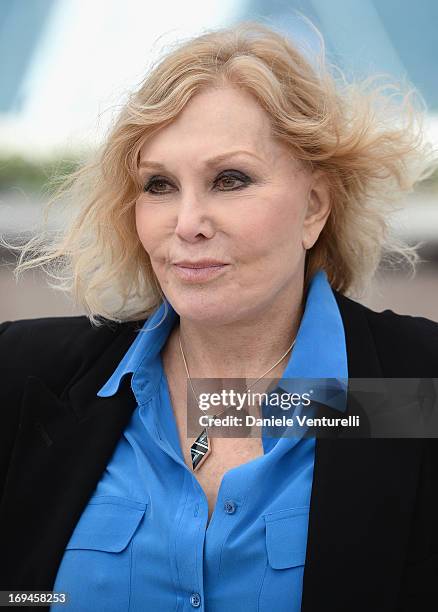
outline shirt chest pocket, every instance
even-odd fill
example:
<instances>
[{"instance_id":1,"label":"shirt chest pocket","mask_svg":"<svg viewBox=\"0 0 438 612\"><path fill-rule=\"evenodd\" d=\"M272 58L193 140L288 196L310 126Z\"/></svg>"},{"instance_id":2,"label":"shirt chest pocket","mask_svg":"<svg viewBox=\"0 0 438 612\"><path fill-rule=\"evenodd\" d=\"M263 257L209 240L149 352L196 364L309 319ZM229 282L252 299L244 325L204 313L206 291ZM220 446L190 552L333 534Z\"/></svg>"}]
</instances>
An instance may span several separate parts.
<instances>
[{"instance_id":1,"label":"shirt chest pocket","mask_svg":"<svg viewBox=\"0 0 438 612\"><path fill-rule=\"evenodd\" d=\"M276 511L264 515L265 527L265 535L267 562L259 599L259 612L271 610L274 602L276 610L293 610L292 603L297 601L297 593L301 593L306 554L309 510L309 506Z\"/></svg>"},{"instance_id":2,"label":"shirt chest pocket","mask_svg":"<svg viewBox=\"0 0 438 612\"><path fill-rule=\"evenodd\" d=\"M91 499L82 514L66 547L64 555L58 570L55 587L62 592L69 592L70 610L85 610L93 603L106 610L122 611L128 609L129 603L133 538L145 514L147 504L115 496L99 496Z\"/></svg>"}]
</instances>

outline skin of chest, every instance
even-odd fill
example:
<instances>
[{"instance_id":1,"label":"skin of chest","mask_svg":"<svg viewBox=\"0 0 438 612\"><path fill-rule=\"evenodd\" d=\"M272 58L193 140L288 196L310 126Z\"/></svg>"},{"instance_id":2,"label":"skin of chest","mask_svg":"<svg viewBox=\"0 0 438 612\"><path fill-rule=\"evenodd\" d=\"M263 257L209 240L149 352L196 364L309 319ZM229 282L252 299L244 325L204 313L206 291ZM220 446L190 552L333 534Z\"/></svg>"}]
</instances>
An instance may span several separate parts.
<instances>
[{"instance_id":1,"label":"skin of chest","mask_svg":"<svg viewBox=\"0 0 438 612\"><path fill-rule=\"evenodd\" d=\"M231 469L254 459L263 454L263 447L260 437L248 438L232 438L210 437L212 451L210 455L194 474L202 488L207 498L210 518L215 505L219 488L224 474ZM185 379L183 385L175 385L173 381L168 380L169 390L179 436L179 439L185 462L191 468L190 448L196 437L187 437L187 422L186 417L187 405Z\"/></svg>"},{"instance_id":2,"label":"skin of chest","mask_svg":"<svg viewBox=\"0 0 438 612\"><path fill-rule=\"evenodd\" d=\"M210 437L212 451L206 460L194 473L208 500L209 520L215 506L218 492L224 474L229 470L252 460L263 454L263 445L260 435L255 434L251 437L238 438L234 437ZM161 352L163 366L169 389L172 408L174 414L183 456L186 464L191 469L191 461L190 448L196 438L195 436L187 437L187 377L181 358L174 329ZM277 379L281 377L286 364L282 363L269 373L269 378ZM268 387L268 380L264 379L253 389L261 392Z\"/></svg>"}]
</instances>

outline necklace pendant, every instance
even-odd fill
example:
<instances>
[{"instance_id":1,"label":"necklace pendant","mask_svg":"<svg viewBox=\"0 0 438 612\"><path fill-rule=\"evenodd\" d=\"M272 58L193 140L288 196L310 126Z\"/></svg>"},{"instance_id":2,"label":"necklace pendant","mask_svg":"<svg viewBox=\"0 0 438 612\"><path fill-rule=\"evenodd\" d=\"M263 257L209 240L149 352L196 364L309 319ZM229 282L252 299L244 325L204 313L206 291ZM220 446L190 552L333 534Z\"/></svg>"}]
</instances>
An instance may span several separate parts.
<instances>
[{"instance_id":1,"label":"necklace pendant","mask_svg":"<svg viewBox=\"0 0 438 612\"><path fill-rule=\"evenodd\" d=\"M208 437L207 433L207 429L204 429L191 446L191 454L192 468L195 472L204 462L209 455L211 451L211 442Z\"/></svg>"}]
</instances>

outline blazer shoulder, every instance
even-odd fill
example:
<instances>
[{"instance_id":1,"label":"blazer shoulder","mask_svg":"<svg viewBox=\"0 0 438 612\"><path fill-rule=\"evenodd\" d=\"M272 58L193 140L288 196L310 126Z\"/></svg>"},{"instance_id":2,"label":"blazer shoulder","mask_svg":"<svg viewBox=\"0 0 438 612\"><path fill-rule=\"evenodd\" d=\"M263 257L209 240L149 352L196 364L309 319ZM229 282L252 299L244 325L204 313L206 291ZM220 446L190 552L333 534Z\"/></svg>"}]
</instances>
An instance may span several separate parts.
<instances>
[{"instance_id":1,"label":"blazer shoulder","mask_svg":"<svg viewBox=\"0 0 438 612\"><path fill-rule=\"evenodd\" d=\"M376 338L402 346L424 351L438 357L438 322L425 317L406 314L400 314L390 309L386 309L380 312L375 311L366 307L366 313L369 323L373 330Z\"/></svg>"},{"instance_id":2,"label":"blazer shoulder","mask_svg":"<svg viewBox=\"0 0 438 612\"><path fill-rule=\"evenodd\" d=\"M84 329L91 325L88 318L84 315L80 316L71 316L49 317L10 320L0 323L0 338L3 342L5 337L9 338L12 332L16 337L25 336L29 333L40 335L44 334L47 338L47 334L55 334L60 331Z\"/></svg>"},{"instance_id":3,"label":"blazer shoulder","mask_svg":"<svg viewBox=\"0 0 438 612\"><path fill-rule=\"evenodd\" d=\"M109 339L112 333L117 333L117 326L108 326L94 327L86 316L80 316L49 317L8 321L3 322L0 326L0 352L4 357L6 352L11 358L18 352L22 357L26 351L39 352L41 358L52 350L58 351L63 354L67 347L84 345L90 338Z\"/></svg>"},{"instance_id":4,"label":"blazer shoulder","mask_svg":"<svg viewBox=\"0 0 438 612\"><path fill-rule=\"evenodd\" d=\"M0 324L0 367L4 373L5 369L14 380L34 376L45 379L52 379L56 388L56 381L80 370L82 365L91 362L108 349L115 340L126 331L141 327L141 322L137 321L120 323L105 320L102 324L94 327L86 315L78 316L52 317L6 321Z\"/></svg>"},{"instance_id":5,"label":"blazer shoulder","mask_svg":"<svg viewBox=\"0 0 438 612\"><path fill-rule=\"evenodd\" d=\"M392 368L390 364L405 365L408 377L408 372L421 371L423 376L438 377L438 322L425 317L398 313L391 309L386 309L382 311L376 311L343 295L337 294L338 303L344 311L352 312L352 311L365 317L372 335L381 362L387 372L385 376L398 378L398 374L391 373Z\"/></svg>"}]
</instances>

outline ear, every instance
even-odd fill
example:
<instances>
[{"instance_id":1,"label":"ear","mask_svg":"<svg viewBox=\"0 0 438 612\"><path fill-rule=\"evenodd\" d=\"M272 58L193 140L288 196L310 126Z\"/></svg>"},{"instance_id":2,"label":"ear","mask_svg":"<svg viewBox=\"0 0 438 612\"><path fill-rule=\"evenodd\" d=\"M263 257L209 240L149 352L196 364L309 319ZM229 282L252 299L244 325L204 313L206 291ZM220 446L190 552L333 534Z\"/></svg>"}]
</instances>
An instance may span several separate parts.
<instances>
[{"instance_id":1,"label":"ear","mask_svg":"<svg viewBox=\"0 0 438 612\"><path fill-rule=\"evenodd\" d=\"M302 244L304 249L309 249L313 247L317 240L323 228L330 213L331 209L330 192L325 174L321 171L316 171L312 174L308 192L308 197L306 211L303 226L303 231Z\"/></svg>"}]
</instances>

